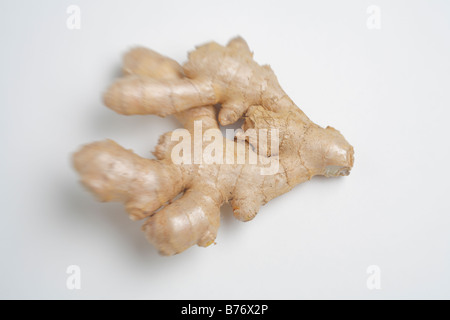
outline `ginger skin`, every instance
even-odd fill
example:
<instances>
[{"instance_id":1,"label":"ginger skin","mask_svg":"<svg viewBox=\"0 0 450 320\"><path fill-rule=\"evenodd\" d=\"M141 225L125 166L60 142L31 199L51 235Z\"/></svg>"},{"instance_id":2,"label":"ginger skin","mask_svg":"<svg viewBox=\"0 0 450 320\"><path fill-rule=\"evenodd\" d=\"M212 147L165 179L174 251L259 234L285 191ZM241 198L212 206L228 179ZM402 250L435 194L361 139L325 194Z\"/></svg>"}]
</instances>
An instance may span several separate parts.
<instances>
[{"instance_id":1,"label":"ginger skin","mask_svg":"<svg viewBox=\"0 0 450 320\"><path fill-rule=\"evenodd\" d=\"M143 229L149 241L165 256L179 253L194 245L207 246L215 241L220 222L220 207L227 202L231 203L235 217L245 222L253 219L262 205L316 175L333 176L348 175L353 165L353 148L338 131L330 127L323 128L313 123L289 98L280 87L272 70L267 66L259 66L252 58L252 54L243 38L235 38L225 47L212 43L201 46L189 54L189 60L182 68L177 62L145 48L134 48L124 56L123 67L124 77L116 81L105 94L104 99L106 105L120 114L154 114L162 116L174 114L184 127L193 134L195 121L201 120L203 132L209 129L223 140L224 147L231 147L234 152L235 160L240 152L246 159L244 164L231 163L175 164L171 158L172 149L177 142L171 141L169 132L162 136L154 153L156 160L143 158L109 140L89 144L74 154L74 165L81 177L81 182L102 201L123 201L132 220L146 219ZM279 130L279 148L278 153L270 148L242 148L243 144L223 138L218 126L234 123L243 116L246 118L242 129L269 129L274 128ZM271 175L261 175L260 171L263 161L270 158L278 160L279 164L277 172ZM259 158L258 164L252 164L247 160L253 156ZM247 137L247 146L259 137ZM212 105L221 103L219 114ZM172 202L181 193L180 198Z\"/></svg>"}]
</instances>

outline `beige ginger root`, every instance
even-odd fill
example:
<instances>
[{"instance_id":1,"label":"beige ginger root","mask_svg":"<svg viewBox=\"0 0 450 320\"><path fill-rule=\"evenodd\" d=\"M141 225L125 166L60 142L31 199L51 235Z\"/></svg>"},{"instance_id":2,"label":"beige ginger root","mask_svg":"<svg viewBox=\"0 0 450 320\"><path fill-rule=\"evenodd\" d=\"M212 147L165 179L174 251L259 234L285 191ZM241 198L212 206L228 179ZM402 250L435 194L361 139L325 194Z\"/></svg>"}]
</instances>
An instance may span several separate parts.
<instances>
[{"instance_id":1,"label":"beige ginger root","mask_svg":"<svg viewBox=\"0 0 450 320\"><path fill-rule=\"evenodd\" d=\"M201 130L218 139L222 139L223 150L222 161L207 159L202 163L178 163L173 161L172 152L178 142L172 141L170 132L162 136L154 153L156 160L143 158L109 140L93 143L85 146L74 155L74 165L81 177L81 182L103 201L123 201L132 220L146 219L143 228L147 238L164 255L172 255L181 252L194 245L207 246L214 242L220 222L220 207L227 202L231 203L235 217L245 222L254 218L260 206L316 175L333 176L348 175L353 165L353 148L338 131L330 127L323 128L313 123L289 98L283 91L270 67L258 65L252 58L252 54L243 38L235 38L224 47L213 42L199 47L189 54L189 61L182 66L170 59L146 48L134 48L125 55L123 62L124 77L116 81L105 93L104 100L107 106L121 114L155 114L161 116L173 114L190 133L194 134L196 121L201 121ZM234 123L241 117L245 118L243 130L253 129L244 142L232 141L224 138L220 132L219 126ZM261 129L278 129L278 148L256 144ZM261 174L261 168L267 168L268 161L277 161L278 166L274 174ZM240 156L246 160L240 163L234 161ZM220 110L217 115L215 104L220 104ZM203 141L210 139L204 134ZM256 156L257 164L251 162ZM202 147L205 152L206 142Z\"/></svg>"}]
</instances>

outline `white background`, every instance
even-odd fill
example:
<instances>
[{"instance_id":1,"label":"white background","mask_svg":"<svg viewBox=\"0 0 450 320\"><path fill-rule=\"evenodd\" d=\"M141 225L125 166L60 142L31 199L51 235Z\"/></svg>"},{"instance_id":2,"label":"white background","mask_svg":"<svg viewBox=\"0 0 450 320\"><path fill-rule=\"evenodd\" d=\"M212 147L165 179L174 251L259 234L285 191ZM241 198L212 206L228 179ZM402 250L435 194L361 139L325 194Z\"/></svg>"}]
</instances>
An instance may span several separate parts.
<instances>
[{"instance_id":1,"label":"white background","mask_svg":"<svg viewBox=\"0 0 450 320\"><path fill-rule=\"evenodd\" d=\"M249 299L358 298L362 299L397 298L450 298L449 136L450 96L450 4L446 1L133 1L16 1L0 1L0 109L1 151L0 294L0 298L54 298ZM121 55L133 45L145 45L182 63L193 46L213 40L223 44L238 34L244 37L253 51L257 62L272 65L284 89L312 120L322 126L331 125L342 132L355 149L355 166L350 176L337 179L315 178L267 204L253 221L244 224L233 219L230 208L222 209L222 223L215 246L204 248L195 247L177 256L161 257L146 241L138 223L128 219L120 203L99 203L79 184L77 175L71 166L71 154L85 143L110 138L148 158L160 135L179 126L174 119L151 116L120 116L102 105L101 94L119 73ZM68 290L66 268L73 263L81 267L81 290ZM66 8L73 3L81 8L81 30L68 30ZM381 290L368 290L366 269L370 264L381 267ZM369 30L366 25L368 5L377 5L381 10L381 30Z\"/></svg>"}]
</instances>

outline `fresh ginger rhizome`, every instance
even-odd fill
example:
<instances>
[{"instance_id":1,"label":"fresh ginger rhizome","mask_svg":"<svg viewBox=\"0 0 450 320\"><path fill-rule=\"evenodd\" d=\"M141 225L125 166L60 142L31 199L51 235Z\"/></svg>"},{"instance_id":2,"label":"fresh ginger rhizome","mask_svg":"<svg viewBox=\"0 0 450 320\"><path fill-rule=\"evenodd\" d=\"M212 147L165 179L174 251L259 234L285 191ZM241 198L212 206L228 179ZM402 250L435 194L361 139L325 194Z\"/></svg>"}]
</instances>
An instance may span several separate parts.
<instances>
[{"instance_id":1,"label":"fresh ginger rhizome","mask_svg":"<svg viewBox=\"0 0 450 320\"><path fill-rule=\"evenodd\" d=\"M202 132L213 132L214 139L222 140L223 147L232 145L234 159L245 159L244 163L227 163L227 151L206 150L211 144L202 144L199 154L212 157L200 164L173 161L172 154L179 141L173 139L175 131L162 135L154 152L156 160L141 157L110 140L96 142L86 145L74 155L74 166L80 175L82 183L102 201L121 201L132 220L145 219L143 230L148 240L164 255L172 255L181 252L194 245L207 246L214 242L220 222L220 207L225 203L230 202L235 218L247 222L254 218L262 205L317 175L331 177L348 175L353 165L353 149L340 132L331 127L323 128L312 122L293 102L281 88L272 69L268 65L261 66L253 60L252 53L243 39L238 37L223 46L213 42L200 46L190 53L188 61L182 66L173 60L146 48L134 48L125 55L123 61L123 77L115 81L104 95L104 103L114 111L126 115L153 114L163 116L173 114L187 131L193 134L197 121L201 121ZM228 125L244 118L243 132L248 134L241 139L252 148L242 148L242 141L227 139L219 134L219 124ZM276 145L256 143L262 139L261 132L267 132L267 141L271 141L273 129L277 133ZM277 159L275 167L271 166L273 159ZM271 167L269 174L261 173ZM249 162L256 157L257 163ZM221 105L218 111L214 105Z\"/></svg>"}]
</instances>

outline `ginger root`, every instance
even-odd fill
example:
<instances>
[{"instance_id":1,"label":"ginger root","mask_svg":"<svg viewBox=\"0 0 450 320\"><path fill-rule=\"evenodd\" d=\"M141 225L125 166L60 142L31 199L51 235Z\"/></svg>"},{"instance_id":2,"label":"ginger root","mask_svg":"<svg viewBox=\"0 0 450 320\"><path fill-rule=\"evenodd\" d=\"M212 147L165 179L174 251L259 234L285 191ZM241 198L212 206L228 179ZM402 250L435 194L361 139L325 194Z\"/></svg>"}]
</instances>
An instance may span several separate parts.
<instances>
[{"instance_id":1,"label":"ginger root","mask_svg":"<svg viewBox=\"0 0 450 320\"><path fill-rule=\"evenodd\" d=\"M252 58L252 53L243 39L239 37L230 41L225 47L213 42L201 46L189 54L189 61L182 66L173 60L146 48L134 48L124 56L123 65L124 77L114 82L104 95L104 102L108 107L121 114L153 114L161 116L173 114L194 137L199 123L201 131L207 133L201 140L222 140L223 152L219 160L187 163L179 163L173 160L173 152L178 142L173 140L170 132L162 136L154 153L156 160L143 158L109 140L91 143L74 154L74 165L81 177L81 182L102 201L123 201L132 220L146 219L143 229L149 241L164 255L177 254L194 245L207 246L215 241L220 222L220 207L227 202L231 203L235 217L245 222L253 219L262 205L316 175L333 176L348 175L353 165L353 148L338 131L330 127L323 128L313 123L291 100L281 88L274 73L269 66L260 66ZM218 125L230 125L243 117L245 119L242 130L251 133L232 141L222 136ZM278 129L278 148L257 144L261 129ZM263 168L267 168L269 160L278 162L277 170L271 174L261 174ZM203 143L201 153L205 157L208 146ZM240 157L245 160L239 163L234 160ZM220 110L217 115L216 104L220 104ZM252 163L249 159L257 159L257 163Z\"/></svg>"}]
</instances>

